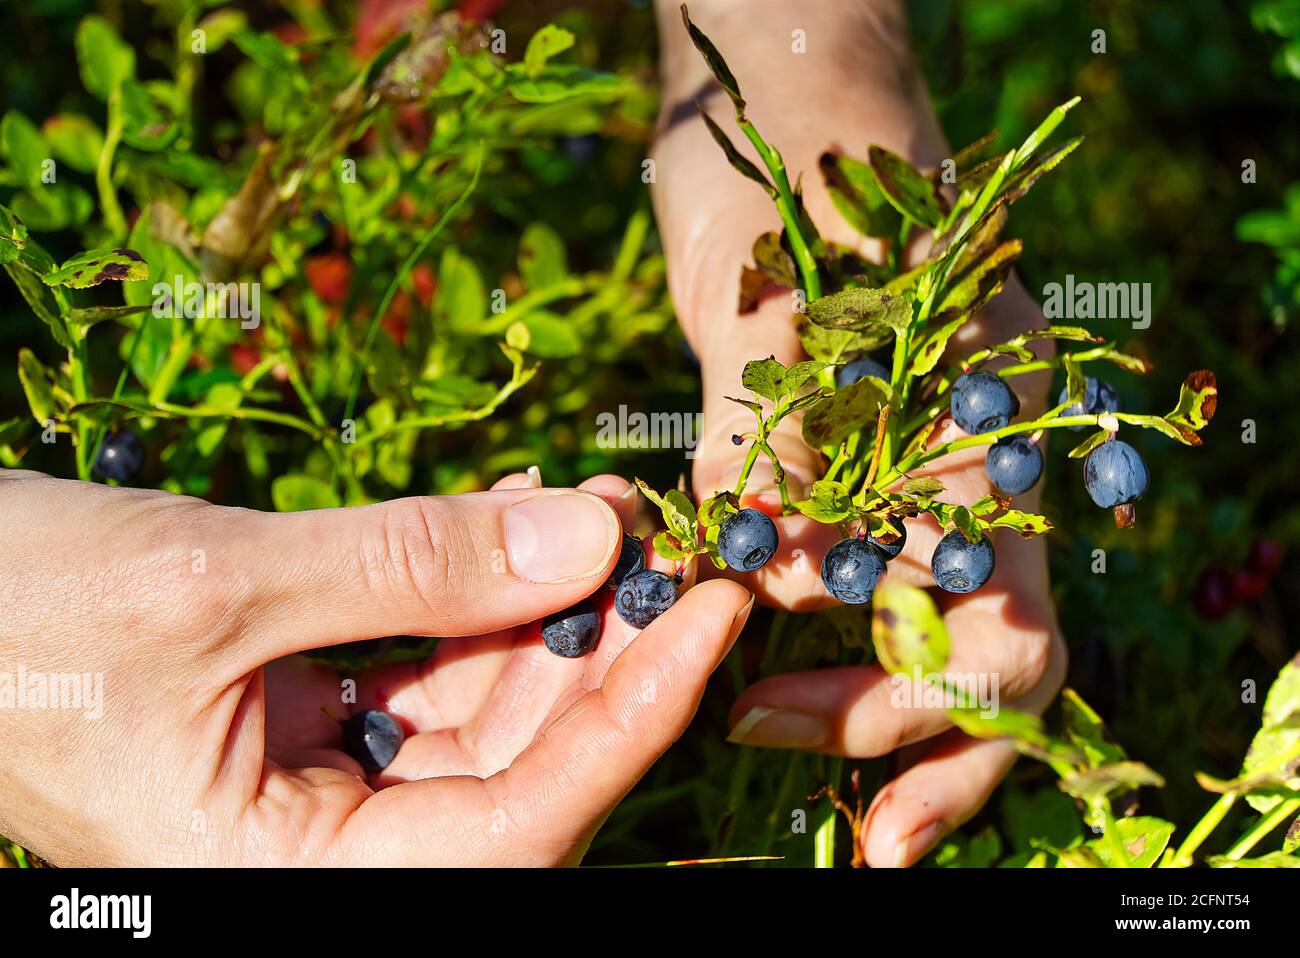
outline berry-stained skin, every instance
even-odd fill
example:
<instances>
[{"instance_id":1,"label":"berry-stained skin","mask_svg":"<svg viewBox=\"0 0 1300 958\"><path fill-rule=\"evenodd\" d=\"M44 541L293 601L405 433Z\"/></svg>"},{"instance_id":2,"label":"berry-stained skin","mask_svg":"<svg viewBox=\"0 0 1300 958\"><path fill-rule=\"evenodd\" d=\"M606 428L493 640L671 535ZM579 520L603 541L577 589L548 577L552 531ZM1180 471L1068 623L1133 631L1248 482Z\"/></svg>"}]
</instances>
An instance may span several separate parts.
<instances>
[{"instance_id":1,"label":"berry-stained skin","mask_svg":"<svg viewBox=\"0 0 1300 958\"><path fill-rule=\"evenodd\" d=\"M883 543L875 536L868 536L868 541L882 553L887 561L894 559L902 552L907 540L907 531L906 526L901 518L895 518L889 521L893 527L900 533L898 537L887 543Z\"/></svg>"},{"instance_id":2,"label":"berry-stained skin","mask_svg":"<svg viewBox=\"0 0 1300 958\"><path fill-rule=\"evenodd\" d=\"M890 379L890 373L882 364L868 357L861 357L846 364L836 369L835 380L837 387L842 388L868 376L878 377L888 383Z\"/></svg>"},{"instance_id":3,"label":"berry-stained skin","mask_svg":"<svg viewBox=\"0 0 1300 958\"><path fill-rule=\"evenodd\" d=\"M1142 496L1148 488L1149 476L1147 467L1135 448L1120 440L1112 439L1101 444L1089 454L1085 462L1085 486L1090 496L1099 507L1109 508L1133 502Z\"/></svg>"},{"instance_id":4,"label":"berry-stained skin","mask_svg":"<svg viewBox=\"0 0 1300 958\"><path fill-rule=\"evenodd\" d=\"M141 441L135 433L129 430L123 430L105 436L93 465L93 473L101 479L124 483L135 477L142 468L145 457L145 451Z\"/></svg>"},{"instance_id":5,"label":"berry-stained skin","mask_svg":"<svg viewBox=\"0 0 1300 958\"><path fill-rule=\"evenodd\" d=\"M975 543L969 542L961 532L954 530L941 539L932 557L931 570L939 587L951 593L970 593L980 588L990 579L995 567L995 555L991 540L986 535Z\"/></svg>"},{"instance_id":6,"label":"berry-stained skin","mask_svg":"<svg viewBox=\"0 0 1300 958\"><path fill-rule=\"evenodd\" d=\"M730 516L721 523L717 544L720 554L730 568L743 572L751 572L760 568L768 562L776 551L778 543L778 533L773 520L763 513L751 508L746 508Z\"/></svg>"},{"instance_id":7,"label":"berry-stained skin","mask_svg":"<svg viewBox=\"0 0 1300 958\"><path fill-rule=\"evenodd\" d=\"M373 774L382 771L393 762L404 740L404 734L400 724L390 715L380 710L367 710L352 716L343 724L342 735L343 749L367 771Z\"/></svg>"},{"instance_id":8,"label":"berry-stained skin","mask_svg":"<svg viewBox=\"0 0 1300 958\"><path fill-rule=\"evenodd\" d=\"M886 570L885 555L875 546L863 539L853 538L840 541L828 551L823 559L821 570L822 580L830 594L842 602L852 605L864 604L870 601L879 580Z\"/></svg>"},{"instance_id":9,"label":"berry-stained skin","mask_svg":"<svg viewBox=\"0 0 1300 958\"><path fill-rule=\"evenodd\" d=\"M980 370L963 374L953 385L950 406L953 419L962 430L972 435L976 435L1004 428L1020 410L1020 404L1015 394L1003 379L990 372Z\"/></svg>"},{"instance_id":10,"label":"berry-stained skin","mask_svg":"<svg viewBox=\"0 0 1300 958\"><path fill-rule=\"evenodd\" d=\"M1041 449L1025 435L1020 434L1004 438L990 448L986 456L985 469L990 481L1005 494L1017 495L1026 492L1037 483L1043 473L1044 461Z\"/></svg>"},{"instance_id":11,"label":"berry-stained skin","mask_svg":"<svg viewBox=\"0 0 1300 958\"><path fill-rule=\"evenodd\" d=\"M1069 405L1060 413L1064 417L1086 414L1099 414L1105 412L1118 412L1120 407L1118 394L1108 382L1088 375L1085 379L1085 393L1082 402ZM1058 398L1058 405L1068 403L1068 386L1063 388ZM1077 432L1084 430L1086 426L1070 426L1069 430Z\"/></svg>"},{"instance_id":12,"label":"berry-stained skin","mask_svg":"<svg viewBox=\"0 0 1300 958\"><path fill-rule=\"evenodd\" d=\"M621 544L620 553L613 570L605 584L611 591L616 590L625 578L645 568L645 553L640 539L630 534L624 533Z\"/></svg>"},{"instance_id":13,"label":"berry-stained skin","mask_svg":"<svg viewBox=\"0 0 1300 958\"><path fill-rule=\"evenodd\" d=\"M614 605L617 612L624 621L635 628L644 629L676 602L678 596L676 584L670 577L659 571L646 569L627 577L620 585L616 592Z\"/></svg>"},{"instance_id":14,"label":"berry-stained skin","mask_svg":"<svg viewBox=\"0 0 1300 958\"><path fill-rule=\"evenodd\" d=\"M584 601L558 613L554 613L544 618L541 633L546 648L555 655L566 658L577 658L588 654L594 650L599 640L601 619L591 603Z\"/></svg>"}]
</instances>

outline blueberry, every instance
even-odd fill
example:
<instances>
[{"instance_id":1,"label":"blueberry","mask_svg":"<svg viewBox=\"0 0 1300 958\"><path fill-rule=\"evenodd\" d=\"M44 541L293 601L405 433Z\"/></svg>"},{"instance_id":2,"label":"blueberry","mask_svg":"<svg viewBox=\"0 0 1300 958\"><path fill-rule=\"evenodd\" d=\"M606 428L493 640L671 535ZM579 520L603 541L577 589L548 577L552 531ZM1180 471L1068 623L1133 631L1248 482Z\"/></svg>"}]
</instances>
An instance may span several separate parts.
<instances>
[{"instance_id":1,"label":"blueberry","mask_svg":"<svg viewBox=\"0 0 1300 958\"><path fill-rule=\"evenodd\" d=\"M838 388L842 388L860 380L865 377L872 376L882 379L888 383L890 379L890 374L881 363L865 356L854 360L836 369L835 381Z\"/></svg>"},{"instance_id":2,"label":"blueberry","mask_svg":"<svg viewBox=\"0 0 1300 958\"><path fill-rule=\"evenodd\" d=\"M990 448L986 456L985 469L990 481L1002 492L1012 495L1023 493L1033 487L1042 475L1044 464L1042 450L1023 433L1003 438Z\"/></svg>"},{"instance_id":3,"label":"blueberry","mask_svg":"<svg viewBox=\"0 0 1300 958\"><path fill-rule=\"evenodd\" d=\"M751 572L760 568L768 562L775 552L778 544L778 532L772 519L756 509L746 508L728 517L721 523L717 544L722 557L733 570Z\"/></svg>"},{"instance_id":4,"label":"blueberry","mask_svg":"<svg viewBox=\"0 0 1300 958\"><path fill-rule=\"evenodd\" d=\"M970 543L960 531L953 531L942 537L934 552L931 565L933 575L940 588L953 593L970 593L982 587L992 575L995 565L994 549L988 536L984 536L976 543Z\"/></svg>"},{"instance_id":5,"label":"blueberry","mask_svg":"<svg viewBox=\"0 0 1300 958\"><path fill-rule=\"evenodd\" d=\"M104 437L93 465L93 472L101 479L125 483L138 474L144 463L145 451L142 442L132 430L122 430L117 432L110 433Z\"/></svg>"},{"instance_id":6,"label":"blueberry","mask_svg":"<svg viewBox=\"0 0 1300 958\"><path fill-rule=\"evenodd\" d=\"M821 574L823 582L832 596L844 603L855 605L869 602L880 577L886 572L885 555L875 546L862 539L852 538L840 541L827 552L822 561Z\"/></svg>"},{"instance_id":7,"label":"blueberry","mask_svg":"<svg viewBox=\"0 0 1300 958\"><path fill-rule=\"evenodd\" d=\"M616 590L626 577L642 570L645 566L645 555L641 540L635 536L623 533L620 552L614 568L605 584L610 590Z\"/></svg>"},{"instance_id":8,"label":"blueberry","mask_svg":"<svg viewBox=\"0 0 1300 958\"><path fill-rule=\"evenodd\" d=\"M1112 386L1105 381L1087 375L1085 379L1085 393L1082 402L1072 404L1064 409L1061 414L1066 417L1087 414L1099 414L1105 412L1117 412L1120 408L1118 395ZM1063 404L1069 401L1068 385L1062 391L1058 399L1058 404ZM1068 429L1076 432L1084 430L1086 426L1072 426Z\"/></svg>"},{"instance_id":9,"label":"blueberry","mask_svg":"<svg viewBox=\"0 0 1300 958\"><path fill-rule=\"evenodd\" d=\"M354 715L343 724L342 737L343 750L360 763L367 772L374 773L381 771L392 763L405 737L400 725L391 715L377 710L368 710Z\"/></svg>"},{"instance_id":10,"label":"blueberry","mask_svg":"<svg viewBox=\"0 0 1300 958\"><path fill-rule=\"evenodd\" d=\"M585 600L563 611L549 615L543 619L541 634L547 649L556 655L567 658L576 658L588 654L596 647L600 634L600 618L592 605Z\"/></svg>"},{"instance_id":11,"label":"blueberry","mask_svg":"<svg viewBox=\"0 0 1300 958\"><path fill-rule=\"evenodd\" d=\"M1103 443L1092 451L1085 461L1085 486L1093 501L1102 508L1109 508L1133 502L1142 496L1147 490L1149 477L1147 467L1136 450L1124 441L1112 439Z\"/></svg>"},{"instance_id":12,"label":"blueberry","mask_svg":"<svg viewBox=\"0 0 1300 958\"><path fill-rule=\"evenodd\" d=\"M983 370L964 374L953 384L950 406L953 419L962 430L971 435L976 435L1004 428L1019 411L1019 400L1003 379L989 372Z\"/></svg>"},{"instance_id":13,"label":"blueberry","mask_svg":"<svg viewBox=\"0 0 1300 958\"><path fill-rule=\"evenodd\" d=\"M907 536L906 527L901 518L893 517L889 522L900 534L897 538L888 543L882 543L874 536L868 536L868 541L882 553L887 562L898 556L906 544Z\"/></svg>"},{"instance_id":14,"label":"blueberry","mask_svg":"<svg viewBox=\"0 0 1300 958\"><path fill-rule=\"evenodd\" d=\"M660 571L644 569L627 577L619 586L616 592L614 604L619 616L626 622L636 628L643 629L669 608L677 600L677 589L674 580Z\"/></svg>"}]
</instances>

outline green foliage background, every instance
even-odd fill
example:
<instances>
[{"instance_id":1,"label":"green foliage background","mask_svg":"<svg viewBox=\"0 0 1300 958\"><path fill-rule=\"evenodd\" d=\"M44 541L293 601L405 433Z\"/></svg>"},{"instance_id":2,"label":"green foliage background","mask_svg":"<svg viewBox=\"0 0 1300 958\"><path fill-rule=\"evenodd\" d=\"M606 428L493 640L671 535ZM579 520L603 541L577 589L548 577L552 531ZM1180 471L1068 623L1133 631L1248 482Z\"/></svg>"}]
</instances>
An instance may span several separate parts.
<instances>
[{"instance_id":1,"label":"green foliage background","mask_svg":"<svg viewBox=\"0 0 1300 958\"><path fill-rule=\"evenodd\" d=\"M1140 333L1100 320L1096 331L1153 360L1150 376L1113 375L1127 410L1161 412L1188 369L1213 368L1219 379L1219 411L1198 451L1144 433L1135 438L1153 473L1137 529L1121 532L1084 495L1078 463L1050 455L1044 510L1058 528L1048 539L1057 603L1072 655L1070 683L1103 714L1130 755L1162 771L1168 787L1143 793L1143 811L1186 825L1210 803L1192 771L1232 777L1259 721L1259 704L1242 704L1242 683L1253 679L1261 692L1296 647L1300 567L1286 563L1268 595L1212 622L1191 604L1196 579L1209 567L1236 568L1259 536L1300 547L1293 450L1300 441L1296 324L1300 295L1300 3L1275 0L1248 5L1208 0L918 0L912 6L914 41L950 142L961 145L998 125L1000 147L1018 143L1051 107L1078 93L1085 101L1071 116L1086 144L1015 209L1009 230L1026 244L1017 270L1031 293L1065 278L1153 283L1153 325ZM380 333L375 355L387 373L369 377L361 394L379 396L377 417L481 409L511 372L493 337L465 333L486 310L466 288L528 290L573 280L575 287L530 318L525 364L542 366L492 417L377 443L376 461L355 485L336 481L320 445L286 431L236 427L205 436L174 421L148 420L142 430L154 453L143 482L249 507L294 506L304 485L337 501L483 488L503 473L538 464L551 485L609 470L670 488L685 465L672 453L600 450L587 423L622 404L648 411L698 410L696 371L671 320L640 167L654 115L654 18L641 3L511 4L498 17L517 60L525 38L549 21L573 30L578 43L557 60L621 76L617 95L575 95L550 108L487 104L466 122L492 127L480 182L464 210L420 259L442 282L428 307L409 278L401 285L409 309L407 347ZM329 420L346 400L367 318L410 249L470 179L473 137L436 122L447 149L424 159L395 111L374 125L379 149L355 152L364 184L404 174L399 191L364 214L344 210L327 168L305 177L301 203L276 232L271 273L260 275L275 301L275 328L301 364L305 390ZM691 730L620 806L594 844L589 863L620 864L771 851L798 865L811 861L811 835L790 834L790 815L824 771L817 757L762 754L723 742L733 676L720 672ZM249 40L209 53L194 83L195 113L166 150L126 149L139 170L120 191L139 207L163 193L201 223L236 189L254 159L249 144L293 130L321 100L287 87L275 45ZM177 1L39 0L7 9L0 54L4 107L40 124L54 114L82 113L102 127L105 105L72 76L77 25L87 13L102 13L134 48L141 80L166 81L179 26L211 13ZM1079 835L1078 815L1044 768L1022 762L984 812L931 858L942 864L994 863L1040 839L1061 848ZM341 90L363 64L346 41L353 3L245 4L253 34L288 25L321 47L308 67L312 90ZM68 162L67 227L37 236L58 261L102 242L93 172ZM0 284L0 358L27 347L52 368L63 353L7 280ZM212 402L212 388L237 381L231 342L212 335L194 345L205 358L178 379L173 402ZM336 317L302 271L307 256L339 252L353 260L352 283ZM130 337L108 322L88 333L89 380L110 393ZM61 475L77 474L66 442L49 449L33 443L22 465ZM0 421L28 415L14 364L0 378ZM0 203L22 192L10 142L1 134ZM271 375L262 398L307 417L297 389ZM208 158L159 188L159 159L177 153ZM809 642L796 617L764 617L751 628ZM365 229L341 248L316 214ZM457 310L469 316L456 334L412 343L410 330L455 327ZM116 288L96 287L80 305L120 303ZM862 763L866 792L887 774L884 761ZM1094 548L1107 550L1107 574L1092 573ZM1106 54L1092 53L1093 30L1105 30ZM1257 183L1241 182L1245 159L1255 161ZM1256 442L1240 441L1244 419L1255 421ZM275 478L306 477L276 496Z\"/></svg>"}]
</instances>

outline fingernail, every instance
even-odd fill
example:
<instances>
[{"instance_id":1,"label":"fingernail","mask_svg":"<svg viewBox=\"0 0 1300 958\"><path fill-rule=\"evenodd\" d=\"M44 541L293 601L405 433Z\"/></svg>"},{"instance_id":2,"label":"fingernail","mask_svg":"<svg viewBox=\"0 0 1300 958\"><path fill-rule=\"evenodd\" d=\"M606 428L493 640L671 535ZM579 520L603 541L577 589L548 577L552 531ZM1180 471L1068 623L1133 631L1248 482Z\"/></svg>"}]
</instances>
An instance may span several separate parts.
<instances>
[{"instance_id":1,"label":"fingernail","mask_svg":"<svg viewBox=\"0 0 1300 958\"><path fill-rule=\"evenodd\" d=\"M909 864L909 860L914 861L926 856L941 835L942 822L933 822L918 829L896 845L893 863L893 867L905 867Z\"/></svg>"},{"instance_id":2,"label":"fingernail","mask_svg":"<svg viewBox=\"0 0 1300 958\"><path fill-rule=\"evenodd\" d=\"M503 520L504 538L511 568L521 578L540 583L556 583L603 574L620 540L620 527L614 512L596 496L580 492L565 492L533 497L507 508Z\"/></svg>"},{"instance_id":3,"label":"fingernail","mask_svg":"<svg viewBox=\"0 0 1300 958\"><path fill-rule=\"evenodd\" d=\"M531 488L535 489L542 488L543 484L540 467L536 465L531 465L526 469L527 483L526 488Z\"/></svg>"},{"instance_id":4,"label":"fingernail","mask_svg":"<svg viewBox=\"0 0 1300 958\"><path fill-rule=\"evenodd\" d=\"M729 630L729 639L721 650L718 658L714 665L714 669L718 668L726 658L738 640L748 619L754 604L754 596L750 594L748 601L735 615Z\"/></svg>"},{"instance_id":5,"label":"fingernail","mask_svg":"<svg viewBox=\"0 0 1300 958\"><path fill-rule=\"evenodd\" d=\"M826 740L827 730L826 723L815 716L793 710L775 709L758 706L752 708L736 725L728 736L728 742L750 746L777 748L807 748L819 746Z\"/></svg>"}]
</instances>

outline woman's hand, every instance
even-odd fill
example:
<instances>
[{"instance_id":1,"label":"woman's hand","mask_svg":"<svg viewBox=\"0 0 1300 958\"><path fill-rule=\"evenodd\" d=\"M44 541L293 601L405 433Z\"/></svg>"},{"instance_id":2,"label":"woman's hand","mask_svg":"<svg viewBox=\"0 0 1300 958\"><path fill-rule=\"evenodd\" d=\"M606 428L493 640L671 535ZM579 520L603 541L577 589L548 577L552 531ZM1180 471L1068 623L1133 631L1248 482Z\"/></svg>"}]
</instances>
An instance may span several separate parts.
<instances>
[{"instance_id":1,"label":"woman's hand","mask_svg":"<svg viewBox=\"0 0 1300 958\"><path fill-rule=\"evenodd\" d=\"M774 0L734 3L694 0L690 15L726 57L748 103L747 113L765 138L782 152L792 182L801 181L809 213L828 239L871 257L879 252L846 226L829 200L816 162L824 150L864 156L870 144L882 145L922 167L936 167L949 154L909 49L903 6L893 0L812 0L796 5ZM654 198L668 261L670 284L682 325L702 365L705 425L694 466L694 489L700 500L735 484L746 452L729 438L752 428L752 413L724 398L736 394L745 361L771 355L786 365L804 359L788 293L768 294L748 316L737 314L738 277L756 237L781 225L772 203L758 187L732 170L696 113L697 100L731 133L731 107L686 36L676 0L659 0L664 87ZM1006 742L972 740L953 730L943 710L894 708L891 682L879 665L771 677L747 689L732 711L733 740L749 745L804 748L851 757L879 756L903 748L900 774L877 795L862 835L867 861L874 865L909 865L979 808L1015 757ZM996 679L1002 705L1040 712L1060 689L1066 658L1049 596L1044 543L997 534L997 572L985 587L972 595L938 597L954 644L949 673L977 673ZM820 580L820 559L840 536L835 528L796 515L778 519L781 547L765 568L742 578L764 602L800 612L834 604ZM1036 307L1016 281L953 339L953 349L964 352L1044 323ZM945 482L945 500L969 504L990 491L980 448L949 455L924 471ZM797 497L823 472L824 460L801 439L797 415L785 419L770 439ZM889 577L932 587L928 563L941 531L929 517L907 522L907 548L889 567ZM759 492L745 503L775 514L781 509L769 462L760 455L748 485ZM1050 378L1041 374L1013 379L1026 415L1042 409ZM1039 492L1019 497L1019 507L1036 511ZM732 141L755 162L759 159L741 135ZM804 31L807 53L792 48L796 29ZM958 434L950 423L930 441L941 442Z\"/></svg>"},{"instance_id":2,"label":"woman's hand","mask_svg":"<svg viewBox=\"0 0 1300 958\"><path fill-rule=\"evenodd\" d=\"M687 726L710 674L745 622L751 597L735 583L710 582L693 590L639 635L609 612L608 589L597 595L606 616L600 646L586 659L559 659L542 646L535 621L600 590L615 561L631 499L623 480L598 476L578 490L511 488L463 496L412 498L366 507L278 515L219 507L194 499L0 470L0 517L7 545L0 559L0 701L7 685L18 694L0 713L0 831L59 865L211 864L216 865L533 865L577 862L609 810ZM447 636L429 661L363 675L354 698L335 672L292 653L400 633ZM404 724L407 738L393 765L370 779L340 747L340 718L366 707L385 707ZM81 698L41 704L32 684L56 677Z\"/></svg>"}]
</instances>

